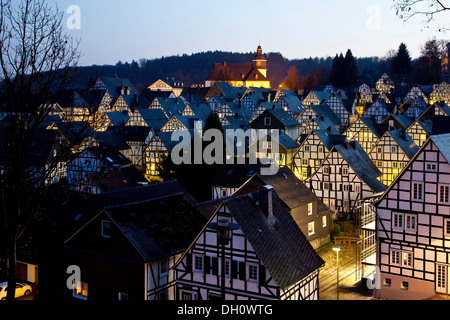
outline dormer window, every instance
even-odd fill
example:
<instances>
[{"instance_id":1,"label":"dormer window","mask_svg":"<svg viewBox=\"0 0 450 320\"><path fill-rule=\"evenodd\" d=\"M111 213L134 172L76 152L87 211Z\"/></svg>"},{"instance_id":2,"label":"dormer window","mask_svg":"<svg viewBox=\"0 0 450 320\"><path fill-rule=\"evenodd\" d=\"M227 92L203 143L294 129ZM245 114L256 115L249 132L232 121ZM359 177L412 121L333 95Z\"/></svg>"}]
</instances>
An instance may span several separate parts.
<instances>
[{"instance_id":1,"label":"dormer window","mask_svg":"<svg viewBox=\"0 0 450 320\"><path fill-rule=\"evenodd\" d=\"M111 238L111 232L112 226L111 221L107 220L102 220L102 224L101 233L103 238Z\"/></svg>"}]
</instances>

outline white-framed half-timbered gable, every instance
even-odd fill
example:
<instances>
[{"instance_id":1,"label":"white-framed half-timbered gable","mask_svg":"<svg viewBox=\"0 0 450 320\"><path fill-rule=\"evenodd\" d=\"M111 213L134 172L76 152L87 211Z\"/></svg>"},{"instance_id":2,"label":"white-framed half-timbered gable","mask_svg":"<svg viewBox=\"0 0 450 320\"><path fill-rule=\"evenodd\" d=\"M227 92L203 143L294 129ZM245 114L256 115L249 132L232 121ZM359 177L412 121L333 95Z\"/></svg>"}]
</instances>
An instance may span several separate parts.
<instances>
[{"instance_id":1,"label":"white-framed half-timbered gable","mask_svg":"<svg viewBox=\"0 0 450 320\"><path fill-rule=\"evenodd\" d=\"M379 139L369 155L370 158L381 172L383 174L378 178L381 182L388 186L394 181L397 176L403 169L419 149L412 138L406 133L404 128L397 129L386 131L384 135Z\"/></svg>"},{"instance_id":2,"label":"white-framed half-timbered gable","mask_svg":"<svg viewBox=\"0 0 450 320\"><path fill-rule=\"evenodd\" d=\"M375 85L375 87L378 93L389 93L395 89L395 85L391 78L385 73L378 79L378 80Z\"/></svg>"},{"instance_id":3,"label":"white-framed half-timbered gable","mask_svg":"<svg viewBox=\"0 0 450 320\"><path fill-rule=\"evenodd\" d=\"M334 146L329 153L316 172L306 179L305 183L330 209L336 212L350 212L355 211L363 199L380 192L384 191L387 187L377 180L381 173L372 162L357 141L351 141Z\"/></svg>"},{"instance_id":4,"label":"white-framed half-timbered gable","mask_svg":"<svg viewBox=\"0 0 450 320\"><path fill-rule=\"evenodd\" d=\"M325 263L314 250L290 214L288 208L276 194L271 186L267 186L261 190L221 200L209 219L209 223L227 222L237 224L239 229L231 232L230 242L224 248L224 256L219 244L217 231L206 225L175 266L177 277L177 299L182 300L212 300L221 298L221 288L225 291L225 300L319 300L319 285L318 280L319 268ZM225 276L225 287L222 287L222 275ZM226 267L222 268L222 258L224 263Z\"/></svg>"},{"instance_id":5,"label":"white-framed half-timbered gable","mask_svg":"<svg viewBox=\"0 0 450 320\"><path fill-rule=\"evenodd\" d=\"M306 135L302 136L301 139L297 140L300 145L298 151L294 156L294 161L292 170L297 177L303 181L316 172L334 145L342 143L346 140L345 136L340 134L336 128L332 127L322 129L322 128L315 129L311 131Z\"/></svg>"},{"instance_id":6,"label":"white-framed half-timbered gable","mask_svg":"<svg viewBox=\"0 0 450 320\"><path fill-rule=\"evenodd\" d=\"M406 131L409 136L413 139L415 143L419 148L425 143L428 138L433 126L433 121L429 119L424 120L418 119L409 127L408 127Z\"/></svg>"},{"instance_id":7,"label":"white-framed half-timbered gable","mask_svg":"<svg viewBox=\"0 0 450 320\"><path fill-rule=\"evenodd\" d=\"M450 200L449 196L450 184L450 155L449 151L450 139L450 134L431 135L422 147L375 205L377 213L378 250L377 265L380 269L378 298L402 300L427 299L438 293L449 294L450 240Z\"/></svg>"},{"instance_id":8,"label":"white-framed half-timbered gable","mask_svg":"<svg viewBox=\"0 0 450 320\"><path fill-rule=\"evenodd\" d=\"M353 123L345 130L343 134L346 135L348 141L357 140L363 148L368 155L375 145L378 140L382 135L385 131L384 127L377 124L374 117L361 117Z\"/></svg>"},{"instance_id":9,"label":"white-framed half-timbered gable","mask_svg":"<svg viewBox=\"0 0 450 320\"><path fill-rule=\"evenodd\" d=\"M442 83L436 86L433 91L430 95L430 104L432 104L436 102L443 102L448 105L449 103L450 105L450 89L449 85L445 82L442 82Z\"/></svg>"}]
</instances>

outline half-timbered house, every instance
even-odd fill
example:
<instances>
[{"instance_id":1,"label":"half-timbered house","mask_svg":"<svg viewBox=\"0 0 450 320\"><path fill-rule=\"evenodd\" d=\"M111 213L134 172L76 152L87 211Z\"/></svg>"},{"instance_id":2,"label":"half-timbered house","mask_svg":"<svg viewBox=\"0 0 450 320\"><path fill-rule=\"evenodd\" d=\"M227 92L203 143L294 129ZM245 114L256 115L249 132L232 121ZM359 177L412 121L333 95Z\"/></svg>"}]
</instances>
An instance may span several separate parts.
<instances>
[{"instance_id":1,"label":"half-timbered house","mask_svg":"<svg viewBox=\"0 0 450 320\"><path fill-rule=\"evenodd\" d=\"M305 97L302 102L302 104L306 107L312 105L319 105L325 102L326 98L327 100L331 94L331 92L327 91L311 90Z\"/></svg>"},{"instance_id":2,"label":"half-timbered house","mask_svg":"<svg viewBox=\"0 0 450 320\"><path fill-rule=\"evenodd\" d=\"M76 265L82 270L80 279L76 282L73 290L60 291L62 295L67 298L93 301L142 300L175 300L175 273L172 267L176 261L193 240L205 223L206 218L196 211L191 197L179 183L174 181L108 193L97 201L103 204L103 208L76 231L65 239L63 252L58 258L71 265ZM67 267L63 265L65 273Z\"/></svg>"},{"instance_id":3,"label":"half-timbered house","mask_svg":"<svg viewBox=\"0 0 450 320\"><path fill-rule=\"evenodd\" d=\"M432 104L436 102L443 102L448 105L449 103L450 105L450 89L449 85L445 82L442 82L442 83L438 85L434 88L433 92L430 93L430 104Z\"/></svg>"},{"instance_id":4,"label":"half-timbered house","mask_svg":"<svg viewBox=\"0 0 450 320\"><path fill-rule=\"evenodd\" d=\"M175 265L177 284L177 299L182 300L210 300L222 298L228 300L319 300L318 279L319 268L325 263L316 253L290 214L288 208L276 194L271 186L248 194L224 199L220 202L206 225ZM238 225L240 229L230 232L230 240L221 251L217 231L209 227L211 222L227 225L231 223Z\"/></svg>"},{"instance_id":5,"label":"half-timbered house","mask_svg":"<svg viewBox=\"0 0 450 320\"><path fill-rule=\"evenodd\" d=\"M311 131L307 134L302 136L301 139L297 140L300 145L298 151L294 156L293 171L298 178L305 180L314 173L320 166L334 145L342 143L346 140L345 136L340 134L338 130L333 126L329 126L324 128L318 128Z\"/></svg>"},{"instance_id":6,"label":"half-timbered house","mask_svg":"<svg viewBox=\"0 0 450 320\"><path fill-rule=\"evenodd\" d=\"M306 179L305 183L330 209L336 212L355 212L363 199L380 192L384 191L387 187L376 179L382 174L373 163L357 141L351 141L336 145L331 150L316 172Z\"/></svg>"},{"instance_id":7,"label":"half-timbered house","mask_svg":"<svg viewBox=\"0 0 450 320\"><path fill-rule=\"evenodd\" d=\"M374 99L372 103L366 103L365 105L365 109L363 115L363 116L370 117L375 117L377 123L381 123L389 114L393 113L395 109L395 105L394 104L385 102L384 100L379 97L374 98Z\"/></svg>"},{"instance_id":8,"label":"half-timbered house","mask_svg":"<svg viewBox=\"0 0 450 320\"><path fill-rule=\"evenodd\" d=\"M237 195L243 195L262 188L266 185L271 185L279 197L288 206L292 216L315 250L330 242L330 232L331 212L303 182L296 177L290 169L284 167L278 169L277 173L273 175L261 175L258 171L240 187L235 193Z\"/></svg>"},{"instance_id":9,"label":"half-timbered house","mask_svg":"<svg viewBox=\"0 0 450 320\"><path fill-rule=\"evenodd\" d=\"M382 174L379 178L380 181L388 186L394 181L397 176L419 149L412 138L407 134L405 128L398 128L400 129L389 130L385 132L383 136L379 139L369 155L370 158L381 172Z\"/></svg>"},{"instance_id":10,"label":"half-timbered house","mask_svg":"<svg viewBox=\"0 0 450 320\"><path fill-rule=\"evenodd\" d=\"M385 73L376 81L375 87L378 93L390 93L395 87L394 81Z\"/></svg>"},{"instance_id":11,"label":"half-timbered house","mask_svg":"<svg viewBox=\"0 0 450 320\"><path fill-rule=\"evenodd\" d=\"M377 124L374 117L361 117L353 123L347 128L343 134L347 137L348 141L357 140L363 148L368 155L375 145L377 141L381 138L385 131L386 131L387 127L383 125Z\"/></svg>"},{"instance_id":12,"label":"half-timbered house","mask_svg":"<svg viewBox=\"0 0 450 320\"><path fill-rule=\"evenodd\" d=\"M427 299L438 293L449 294L449 265L450 205L449 191L450 187L450 156L449 152L450 134L444 134L430 137L402 171L375 205L377 214L378 251L377 262L380 271L377 294L377 298L410 300L415 299Z\"/></svg>"},{"instance_id":13,"label":"half-timbered house","mask_svg":"<svg viewBox=\"0 0 450 320\"><path fill-rule=\"evenodd\" d=\"M340 119L327 104L321 104L319 105L311 105L305 108L305 110L301 113L297 119L301 126L300 134L308 134L310 130L315 128L310 126L312 120L318 117L324 117L330 120L338 130L340 126Z\"/></svg>"},{"instance_id":14,"label":"half-timbered house","mask_svg":"<svg viewBox=\"0 0 450 320\"><path fill-rule=\"evenodd\" d=\"M273 105L271 108L267 108L251 122L249 124L251 128L256 129L263 130L267 130L274 129L279 130L287 134L291 139L295 140L298 138L300 131L300 124L285 111L284 110Z\"/></svg>"},{"instance_id":15,"label":"half-timbered house","mask_svg":"<svg viewBox=\"0 0 450 320\"><path fill-rule=\"evenodd\" d=\"M328 105L338 117L340 120L340 130L341 132L347 128L350 124L350 120L356 112L354 108L355 104L355 94L346 93L341 91L337 92L333 92L324 102L324 104Z\"/></svg>"}]
</instances>

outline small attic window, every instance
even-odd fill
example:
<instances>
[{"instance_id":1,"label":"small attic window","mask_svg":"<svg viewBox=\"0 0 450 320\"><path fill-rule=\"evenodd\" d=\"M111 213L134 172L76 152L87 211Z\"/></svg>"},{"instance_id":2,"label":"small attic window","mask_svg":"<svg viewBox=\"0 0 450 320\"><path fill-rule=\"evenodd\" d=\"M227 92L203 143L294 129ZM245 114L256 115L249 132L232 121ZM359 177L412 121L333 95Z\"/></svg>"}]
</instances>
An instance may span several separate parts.
<instances>
[{"instance_id":1,"label":"small attic window","mask_svg":"<svg viewBox=\"0 0 450 320\"><path fill-rule=\"evenodd\" d=\"M103 238L111 238L111 230L112 226L111 221L107 220L102 220L102 224L101 233Z\"/></svg>"}]
</instances>

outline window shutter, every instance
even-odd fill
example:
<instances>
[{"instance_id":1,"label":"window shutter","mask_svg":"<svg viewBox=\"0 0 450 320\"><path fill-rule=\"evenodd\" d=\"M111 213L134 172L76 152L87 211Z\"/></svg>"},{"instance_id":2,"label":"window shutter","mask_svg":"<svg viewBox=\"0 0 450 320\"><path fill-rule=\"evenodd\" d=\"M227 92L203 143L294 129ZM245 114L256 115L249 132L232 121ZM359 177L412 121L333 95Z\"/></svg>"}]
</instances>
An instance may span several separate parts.
<instances>
[{"instance_id":1,"label":"window shutter","mask_svg":"<svg viewBox=\"0 0 450 320\"><path fill-rule=\"evenodd\" d=\"M238 264L237 261L233 260L231 262L231 276L233 279L237 279L237 275L238 271L237 268Z\"/></svg>"},{"instance_id":2,"label":"window shutter","mask_svg":"<svg viewBox=\"0 0 450 320\"><path fill-rule=\"evenodd\" d=\"M205 256L204 259L204 273L206 274L210 274L211 266L211 257L207 256Z\"/></svg>"},{"instance_id":3,"label":"window shutter","mask_svg":"<svg viewBox=\"0 0 450 320\"><path fill-rule=\"evenodd\" d=\"M186 272L192 272L192 254L187 254L186 257Z\"/></svg>"},{"instance_id":4,"label":"window shutter","mask_svg":"<svg viewBox=\"0 0 450 320\"><path fill-rule=\"evenodd\" d=\"M218 258L216 257L212 257L212 274L217 276L218 274Z\"/></svg>"},{"instance_id":5,"label":"window shutter","mask_svg":"<svg viewBox=\"0 0 450 320\"><path fill-rule=\"evenodd\" d=\"M266 285L266 269L264 265L260 265L259 268L259 283L262 285Z\"/></svg>"},{"instance_id":6,"label":"window shutter","mask_svg":"<svg viewBox=\"0 0 450 320\"><path fill-rule=\"evenodd\" d=\"M246 278L246 266L245 262L239 262L239 280L244 280L245 282Z\"/></svg>"}]
</instances>

